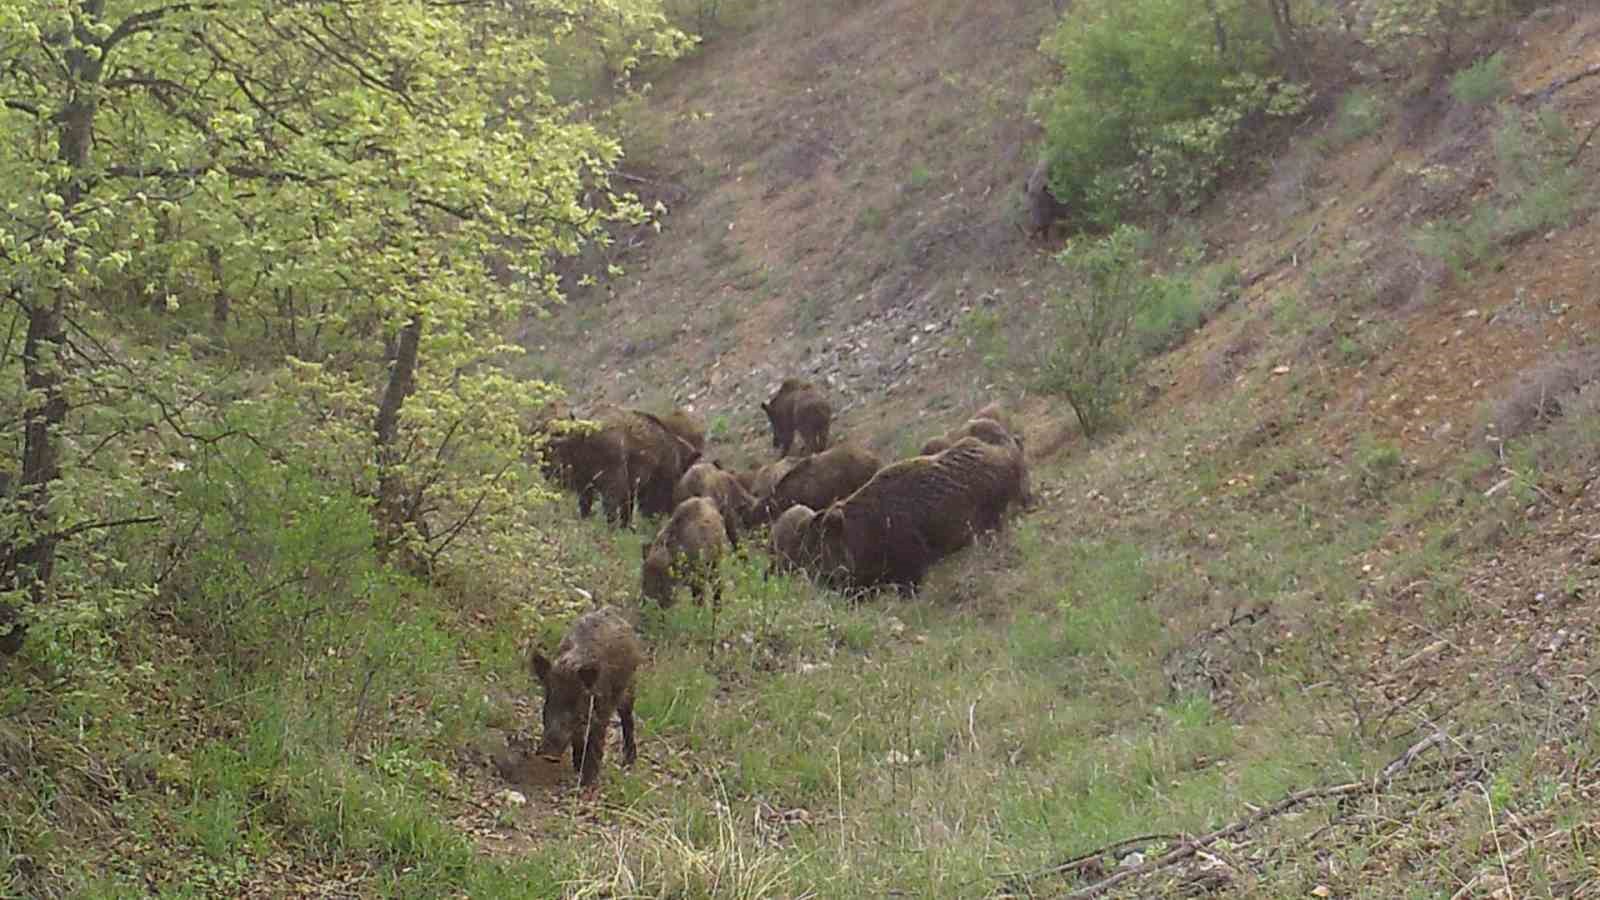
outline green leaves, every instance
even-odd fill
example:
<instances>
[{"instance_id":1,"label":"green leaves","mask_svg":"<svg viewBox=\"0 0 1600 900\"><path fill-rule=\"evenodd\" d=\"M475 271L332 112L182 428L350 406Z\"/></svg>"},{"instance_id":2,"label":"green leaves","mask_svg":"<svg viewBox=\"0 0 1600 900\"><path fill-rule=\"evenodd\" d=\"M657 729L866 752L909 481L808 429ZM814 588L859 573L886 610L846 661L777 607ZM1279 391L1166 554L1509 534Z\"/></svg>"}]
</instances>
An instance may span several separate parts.
<instances>
[{"instance_id":1,"label":"green leaves","mask_svg":"<svg viewBox=\"0 0 1600 900\"><path fill-rule=\"evenodd\" d=\"M1210 4L1204 8L1188 0L1093 0L1075 5L1040 48L1062 66L1061 80L1037 95L1032 106L1045 128L1053 194L1086 223L1109 229L1129 210L1192 202L1205 194L1229 161L1240 123L1252 112L1281 117L1298 113L1305 105L1303 91L1272 76L1274 42L1269 21L1257 6L1240 2Z\"/></svg>"},{"instance_id":2,"label":"green leaves","mask_svg":"<svg viewBox=\"0 0 1600 900\"><path fill-rule=\"evenodd\" d=\"M544 488L525 471L523 421L554 390L547 384L513 382L499 367L513 352L501 337L522 314L561 297L551 262L605 236L609 223L646 221L651 213L606 182L622 148L551 87L552 58L598 52L619 80L645 60L675 57L692 43L660 13L658 0L529 0L435 4L385 0L356 4L285 4L272 0L160 5L128 0L19 0L0 9L0 182L11 188L0 211L0 265L17 336L57 315L66 334L62 361L41 353L27 374L15 350L0 361L0 412L39 421L48 407L62 412L27 438L62 450L61 477L49 473L49 503L22 517L0 508L11 535L162 506L175 471L162 467L217 450L209 441L248 440L274 461L297 460L354 496L371 498L380 481L404 493L410 549L433 566L519 548ZM377 397L391 371L397 337L413 319L426 323L390 452L374 453ZM83 554L57 572L64 591L113 574L135 590L150 571L110 555ZM59 387L26 387L40 372L61 379ZM24 456L18 436L7 443L7 459Z\"/></svg>"}]
</instances>

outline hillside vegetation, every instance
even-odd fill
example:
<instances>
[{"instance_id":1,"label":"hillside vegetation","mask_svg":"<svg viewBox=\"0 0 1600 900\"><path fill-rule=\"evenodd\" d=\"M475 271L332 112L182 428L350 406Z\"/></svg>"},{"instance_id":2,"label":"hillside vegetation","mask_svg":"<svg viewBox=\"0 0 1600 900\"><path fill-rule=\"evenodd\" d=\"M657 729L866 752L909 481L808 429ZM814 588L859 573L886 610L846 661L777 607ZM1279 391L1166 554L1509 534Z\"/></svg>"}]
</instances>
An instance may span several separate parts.
<instances>
[{"instance_id":1,"label":"hillside vegetation","mask_svg":"<svg viewBox=\"0 0 1600 900\"><path fill-rule=\"evenodd\" d=\"M109 0L0 10L0 177L16 187L0 225L6 449L0 467L0 896L936 897L1043 896L1600 897L1600 645L1594 605L1600 593L1600 249L1591 223L1600 171L1600 14L1588 5L1437 0L1176 2L623 0L332 8L153 6ZM824 384L837 410L833 435L900 459L994 400L1022 424L1038 503L998 534L940 564L916 596L842 594L769 569L758 534L725 563L722 606L640 602L640 550L660 521L615 529L542 478L529 429L561 388L574 405L687 406L708 423L707 457L743 468L774 456L760 402L792 374ZM569 767L508 769L508 751L538 737L541 697L527 664L594 601L624 606L643 639L637 764L607 755L598 803L581 796ZM1023 181L1041 158L1065 215L1044 234L1031 233Z\"/></svg>"}]
</instances>

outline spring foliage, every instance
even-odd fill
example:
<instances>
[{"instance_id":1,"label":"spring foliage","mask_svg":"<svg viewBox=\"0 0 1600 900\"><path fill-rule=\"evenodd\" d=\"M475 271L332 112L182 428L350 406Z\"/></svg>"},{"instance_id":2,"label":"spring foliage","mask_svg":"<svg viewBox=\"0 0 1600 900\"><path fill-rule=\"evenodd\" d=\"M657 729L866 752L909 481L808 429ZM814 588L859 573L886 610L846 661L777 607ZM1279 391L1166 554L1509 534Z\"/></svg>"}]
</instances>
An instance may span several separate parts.
<instances>
[{"instance_id":1,"label":"spring foliage","mask_svg":"<svg viewBox=\"0 0 1600 900\"><path fill-rule=\"evenodd\" d=\"M1246 117L1283 117L1304 108L1305 90L1280 78L1276 70L1272 21L1255 2L1210 4L1211 12L1189 0L1092 0L1075 5L1041 47L1061 68L1061 77L1034 98L1034 111L1045 127L1052 192L1085 223L1108 228L1130 211L1188 204L1203 198L1226 168Z\"/></svg>"},{"instance_id":2,"label":"spring foliage","mask_svg":"<svg viewBox=\"0 0 1600 900\"><path fill-rule=\"evenodd\" d=\"M0 356L0 408L27 433L8 429L2 463L14 483L3 523L15 570L0 578L0 601L38 605L63 589L50 557L71 531L140 512L162 519L160 484L216 442L243 439L270 447L279 459L301 458L360 496L375 497L411 559L437 565L446 553L472 553L463 535L502 535L535 486L521 473L522 423L552 386L507 378L498 364L517 350L499 339L512 319L561 296L549 262L605 238L609 222L639 222L656 213L607 185L620 145L552 95L549 59L577 38L601 50L619 79L648 59L675 57L692 41L667 23L654 0L515 0L508 2L319 4L20 0L0 8L0 181L9 187L0 222L0 260L10 341ZM266 393L277 406L246 429L225 425L223 410ZM143 346L128 334L157 334L157 346Z\"/></svg>"}]
</instances>

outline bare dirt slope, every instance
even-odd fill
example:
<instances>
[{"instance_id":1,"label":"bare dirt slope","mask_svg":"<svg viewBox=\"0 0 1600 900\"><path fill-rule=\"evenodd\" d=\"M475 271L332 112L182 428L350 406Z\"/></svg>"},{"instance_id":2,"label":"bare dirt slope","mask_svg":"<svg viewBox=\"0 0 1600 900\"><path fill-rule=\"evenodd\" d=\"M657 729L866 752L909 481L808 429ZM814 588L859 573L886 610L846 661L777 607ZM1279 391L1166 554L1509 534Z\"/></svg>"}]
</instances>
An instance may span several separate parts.
<instances>
[{"instance_id":1,"label":"bare dirt slope","mask_svg":"<svg viewBox=\"0 0 1600 900\"><path fill-rule=\"evenodd\" d=\"M861 411L907 406L883 400L910 396L915 407L966 405L984 392L981 384L950 383L931 395L923 387L961 345L954 331L964 311L1018 291L1043 260L1020 232L1018 187L1033 159L1037 133L1025 113L1026 92L1045 72L1036 42L1054 17L1047 4L1014 0L981 5L894 0L877 3L786 4L759 30L709 46L698 62L657 82L650 109L660 141L637 151L625 166L648 177L627 185L671 204L662 235L620 261L629 271L620 284L575 293L551 335L538 333L531 341L559 353L562 345L581 344L582 354L563 354L562 373L578 392L592 391L608 398L690 403L713 416L724 415L742 437L764 422L756 405L784 376L798 372L828 382L846 410L847 433Z\"/></svg>"}]
</instances>

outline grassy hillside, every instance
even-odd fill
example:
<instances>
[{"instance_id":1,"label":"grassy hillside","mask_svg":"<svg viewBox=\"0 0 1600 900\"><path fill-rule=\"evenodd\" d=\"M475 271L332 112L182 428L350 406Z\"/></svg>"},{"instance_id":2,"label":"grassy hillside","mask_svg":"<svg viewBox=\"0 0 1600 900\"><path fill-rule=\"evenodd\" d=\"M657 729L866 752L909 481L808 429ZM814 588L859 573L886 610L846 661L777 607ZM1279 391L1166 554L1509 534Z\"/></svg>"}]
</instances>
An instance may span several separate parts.
<instances>
[{"instance_id":1,"label":"grassy hillside","mask_svg":"<svg viewBox=\"0 0 1600 900\"><path fill-rule=\"evenodd\" d=\"M844 400L846 437L901 454L996 396L1021 409L1046 503L1002 542L947 565L921 599L849 606L800 592L781 604L790 616L818 616L833 644L811 649L752 625L718 626L738 663L658 640L655 677L681 698L707 674L707 699L659 736L675 760L692 759L706 806L669 791L623 802L600 877L614 890L807 893L824 896L1057 894L1145 861L1116 891L1141 895L1209 889L1240 896L1568 896L1592 889L1596 729L1584 699L1593 691L1594 476L1594 325L1593 151L1582 141L1600 111L1594 14L1558 6L1492 35L1448 70L1369 66L1324 89L1306 121L1193 217L1160 223L1150 264L1191 290L1194 330L1143 367L1122 429L1084 442L1063 402L1035 391L1061 268L1020 234L1020 186L1037 146L1025 103L1050 70L1032 49L1054 15L1036 3L977 9L884 1L815 15L797 10L707 51L698 68L662 79L648 109L663 119L629 163L671 196L667 230L618 256L630 269L622 283L580 295L537 340L591 396L694 405L715 424L717 452L738 460L764 455L759 401L786 374L820 376ZM1190 854L1178 838L1241 826Z\"/></svg>"},{"instance_id":2,"label":"grassy hillside","mask_svg":"<svg viewBox=\"0 0 1600 900\"><path fill-rule=\"evenodd\" d=\"M626 275L576 290L552 318L523 323L527 374L558 378L576 398L690 405L710 423L710 455L740 463L771 457L759 401L791 373L824 381L843 412L834 434L901 456L995 398L1023 420L1040 508L936 569L918 598L843 596L775 575L754 547L730 564L723 607L638 608L639 532L578 520L569 496L528 511L522 533L425 582L379 564L361 499L257 448L221 445L182 486L183 510L228 540L172 563L158 592L96 646L111 682L64 673L45 654L11 665L0 699L0 896L942 897L1050 896L1587 897L1600 892L1600 725L1592 715L1600 674L1600 357L1592 347L1600 253L1591 219L1600 164L1600 12L1571 3L1505 25L1447 69L1356 65L1192 215L1155 221L1141 270L1162 278L1171 299L1113 429L1087 439L1061 397L1040 392L1040 367L1062 340L1060 239L1026 239L1019 186L1039 150L1027 100L1053 73L1037 46L1060 15L1052 3L823 0L815 3L702 3L708 38L696 56L657 73L651 93L622 103L626 184L669 214L583 261L621 264ZM502 774L495 759L539 730L539 698L523 653L553 644L590 597L636 608L650 658L640 677L638 765L605 767L601 803L582 802L567 770ZM298 421L251 406L255 426ZM90 548L113 560L136 535Z\"/></svg>"}]
</instances>

